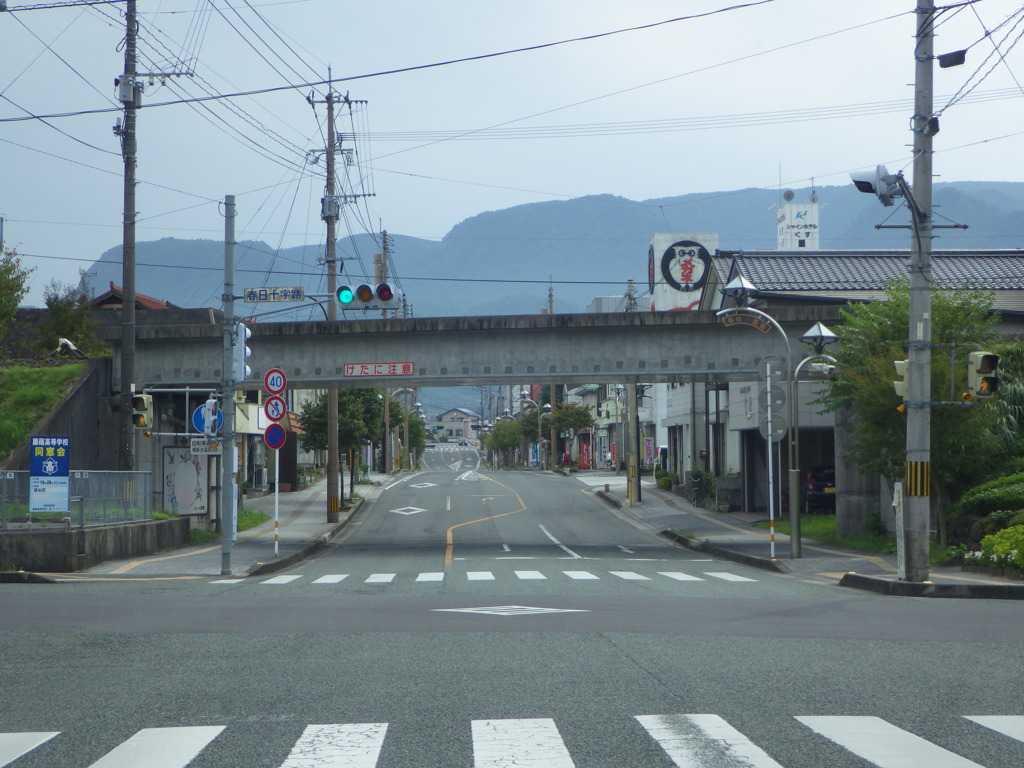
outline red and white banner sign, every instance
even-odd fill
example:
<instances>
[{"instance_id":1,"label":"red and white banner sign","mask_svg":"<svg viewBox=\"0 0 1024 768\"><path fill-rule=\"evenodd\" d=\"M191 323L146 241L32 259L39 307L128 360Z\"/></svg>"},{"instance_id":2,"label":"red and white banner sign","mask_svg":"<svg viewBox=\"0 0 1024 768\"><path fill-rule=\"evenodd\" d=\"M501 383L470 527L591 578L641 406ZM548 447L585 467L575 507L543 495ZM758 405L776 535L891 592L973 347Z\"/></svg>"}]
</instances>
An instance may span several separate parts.
<instances>
[{"instance_id":1,"label":"red and white banner sign","mask_svg":"<svg viewBox=\"0 0 1024 768\"><path fill-rule=\"evenodd\" d=\"M414 362L384 362L382 363L346 363L343 367L343 377L373 377L396 376L409 376L414 374Z\"/></svg>"}]
</instances>

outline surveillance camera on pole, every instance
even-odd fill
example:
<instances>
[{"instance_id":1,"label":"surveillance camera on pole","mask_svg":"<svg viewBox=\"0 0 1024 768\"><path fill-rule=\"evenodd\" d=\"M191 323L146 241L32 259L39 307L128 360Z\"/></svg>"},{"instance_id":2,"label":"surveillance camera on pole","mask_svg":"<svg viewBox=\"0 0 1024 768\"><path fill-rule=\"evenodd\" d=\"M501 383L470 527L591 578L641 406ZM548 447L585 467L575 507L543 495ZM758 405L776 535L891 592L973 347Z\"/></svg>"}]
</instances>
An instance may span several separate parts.
<instances>
[{"instance_id":1,"label":"surveillance camera on pole","mask_svg":"<svg viewBox=\"0 0 1024 768\"><path fill-rule=\"evenodd\" d=\"M870 194L875 194L883 205L888 207L894 204L893 198L904 195L899 183L899 175L889 173L884 165L878 165L873 171L857 172L850 173L851 180L859 191Z\"/></svg>"}]
</instances>

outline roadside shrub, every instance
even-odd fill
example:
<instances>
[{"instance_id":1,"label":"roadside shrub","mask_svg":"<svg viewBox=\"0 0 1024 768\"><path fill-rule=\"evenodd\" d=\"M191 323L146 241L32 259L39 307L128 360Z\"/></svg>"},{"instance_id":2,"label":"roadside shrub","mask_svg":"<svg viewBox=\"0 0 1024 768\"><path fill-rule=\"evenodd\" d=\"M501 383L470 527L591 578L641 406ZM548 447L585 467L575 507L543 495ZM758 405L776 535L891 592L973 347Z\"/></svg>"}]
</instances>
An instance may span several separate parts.
<instances>
[{"instance_id":1,"label":"roadside shrub","mask_svg":"<svg viewBox=\"0 0 1024 768\"><path fill-rule=\"evenodd\" d=\"M677 484L678 480L677 476L674 474L663 474L658 478L657 483L658 487L665 490L672 490L673 485Z\"/></svg>"},{"instance_id":2,"label":"roadside shrub","mask_svg":"<svg viewBox=\"0 0 1024 768\"><path fill-rule=\"evenodd\" d=\"M1024 570L1024 525L1016 525L985 537L981 543L981 550L968 553L965 557L965 563L996 568L1013 568L1019 570Z\"/></svg>"},{"instance_id":3,"label":"roadside shrub","mask_svg":"<svg viewBox=\"0 0 1024 768\"><path fill-rule=\"evenodd\" d=\"M956 514L986 516L996 512L1015 512L1024 509L1024 471L1011 475L1005 476L973 488L966 492L956 507Z\"/></svg>"}]
</instances>

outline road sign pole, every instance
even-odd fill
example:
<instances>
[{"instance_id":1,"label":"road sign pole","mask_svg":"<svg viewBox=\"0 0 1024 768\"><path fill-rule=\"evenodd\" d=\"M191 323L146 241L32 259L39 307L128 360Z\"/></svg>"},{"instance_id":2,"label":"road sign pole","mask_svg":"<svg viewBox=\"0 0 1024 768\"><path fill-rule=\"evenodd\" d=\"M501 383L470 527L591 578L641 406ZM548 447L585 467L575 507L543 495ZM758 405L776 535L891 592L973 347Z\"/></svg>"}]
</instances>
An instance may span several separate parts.
<instances>
[{"instance_id":1,"label":"road sign pole","mask_svg":"<svg viewBox=\"0 0 1024 768\"><path fill-rule=\"evenodd\" d=\"M235 199L233 195L226 195L224 205L225 228L224 283L223 303L224 313L222 380L222 397L223 428L222 439L225 447L221 465L220 502L221 516L221 575L232 575L232 549L235 529L236 499L234 491L235 465L234 422L235 411L234 392L235 388L233 350L235 328L234 313L234 259L233 246L235 234Z\"/></svg>"},{"instance_id":2,"label":"road sign pole","mask_svg":"<svg viewBox=\"0 0 1024 768\"><path fill-rule=\"evenodd\" d=\"M280 468L280 451L275 449L275 488L274 511L274 555L276 558L279 554L279 505L280 483L279 466Z\"/></svg>"}]
</instances>

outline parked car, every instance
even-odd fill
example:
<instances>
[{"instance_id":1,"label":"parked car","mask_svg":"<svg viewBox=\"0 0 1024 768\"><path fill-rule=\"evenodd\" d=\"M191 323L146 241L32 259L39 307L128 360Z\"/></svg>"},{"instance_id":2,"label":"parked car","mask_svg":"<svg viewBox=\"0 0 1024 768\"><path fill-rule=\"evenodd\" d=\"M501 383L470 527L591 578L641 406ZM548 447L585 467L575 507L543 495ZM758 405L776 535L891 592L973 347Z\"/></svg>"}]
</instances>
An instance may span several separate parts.
<instances>
[{"instance_id":1,"label":"parked car","mask_svg":"<svg viewBox=\"0 0 1024 768\"><path fill-rule=\"evenodd\" d=\"M804 492L805 498L805 512L821 509L835 511L836 501L835 474L834 467L817 466L809 469L806 475Z\"/></svg>"}]
</instances>

